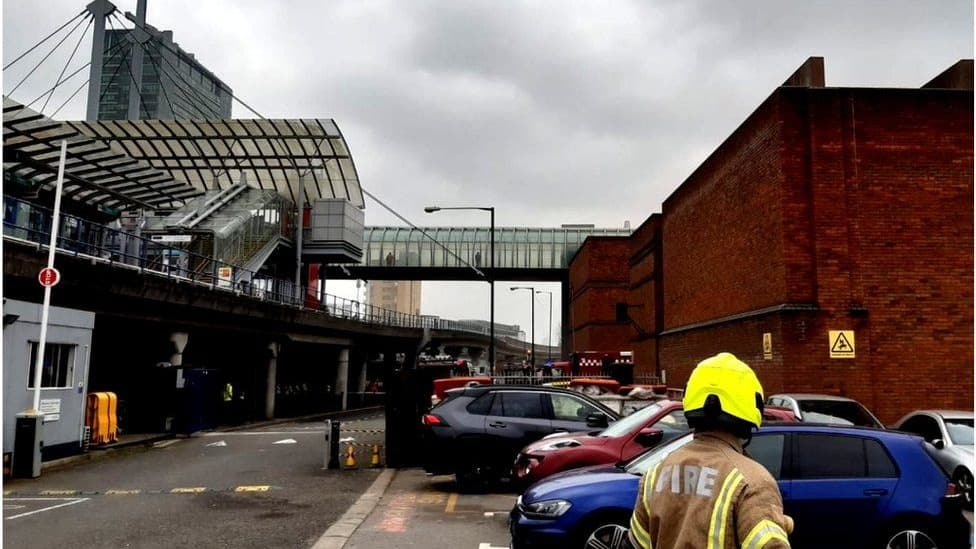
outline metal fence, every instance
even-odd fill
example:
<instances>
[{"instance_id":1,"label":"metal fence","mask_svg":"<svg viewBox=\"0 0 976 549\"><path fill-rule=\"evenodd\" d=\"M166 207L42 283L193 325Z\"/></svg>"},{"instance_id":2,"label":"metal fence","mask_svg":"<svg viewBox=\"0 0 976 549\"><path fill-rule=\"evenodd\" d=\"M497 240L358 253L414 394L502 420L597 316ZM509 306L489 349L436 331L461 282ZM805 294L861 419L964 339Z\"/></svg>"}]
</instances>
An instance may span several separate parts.
<instances>
[{"instance_id":1,"label":"metal fence","mask_svg":"<svg viewBox=\"0 0 976 549\"><path fill-rule=\"evenodd\" d=\"M425 315L412 315L378 307L330 294L320 294L317 288L296 285L291 281L273 277L214 259L109 226L62 213L56 248L59 253L106 263L119 268L137 269L143 274L191 283L248 298L317 311L335 317L354 320L362 323L409 328L425 328L474 333L488 335L488 326L442 319ZM50 239L52 212L49 208L4 195L4 237L34 243L45 249Z\"/></svg>"}]
</instances>

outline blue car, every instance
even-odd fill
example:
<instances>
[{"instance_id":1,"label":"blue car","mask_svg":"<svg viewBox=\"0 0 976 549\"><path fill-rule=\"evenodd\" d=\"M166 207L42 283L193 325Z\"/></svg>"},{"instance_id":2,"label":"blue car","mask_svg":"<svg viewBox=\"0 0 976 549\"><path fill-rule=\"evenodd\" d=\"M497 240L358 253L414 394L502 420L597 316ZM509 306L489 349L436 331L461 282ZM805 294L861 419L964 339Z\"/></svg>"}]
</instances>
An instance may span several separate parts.
<instances>
[{"instance_id":1,"label":"blue car","mask_svg":"<svg viewBox=\"0 0 976 549\"><path fill-rule=\"evenodd\" d=\"M969 525L963 517L954 485L926 451L922 438L896 432L876 429L806 424L780 424L761 427L747 447L748 453L769 470L780 486L786 513L795 519L795 529L790 538L793 548L852 548L918 549L968 547ZM554 475L531 486L519 499L509 518L513 549L533 549L547 547L583 547L591 532L610 523L627 526L636 498L640 476L672 452L691 441L690 434L661 445L623 465L588 467Z\"/></svg>"}]
</instances>

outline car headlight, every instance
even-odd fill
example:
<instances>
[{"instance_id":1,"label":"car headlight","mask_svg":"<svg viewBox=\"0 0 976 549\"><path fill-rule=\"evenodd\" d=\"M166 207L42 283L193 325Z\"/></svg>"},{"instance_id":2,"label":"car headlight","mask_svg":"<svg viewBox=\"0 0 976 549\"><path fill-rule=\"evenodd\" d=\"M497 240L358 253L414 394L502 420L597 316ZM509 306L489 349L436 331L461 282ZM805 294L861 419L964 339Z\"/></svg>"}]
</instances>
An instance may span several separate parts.
<instances>
[{"instance_id":1,"label":"car headlight","mask_svg":"<svg viewBox=\"0 0 976 549\"><path fill-rule=\"evenodd\" d=\"M554 519L563 515L571 508L572 504L565 500L549 500L526 504L522 504L522 510L527 518L540 519Z\"/></svg>"}]
</instances>

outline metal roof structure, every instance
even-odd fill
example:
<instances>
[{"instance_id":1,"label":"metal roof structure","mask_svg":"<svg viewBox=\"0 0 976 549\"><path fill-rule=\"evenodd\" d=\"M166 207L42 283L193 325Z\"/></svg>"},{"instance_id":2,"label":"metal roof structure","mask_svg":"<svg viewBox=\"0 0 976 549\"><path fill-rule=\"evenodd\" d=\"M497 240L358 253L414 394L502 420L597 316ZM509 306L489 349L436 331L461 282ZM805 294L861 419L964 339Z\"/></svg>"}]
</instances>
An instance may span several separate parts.
<instances>
[{"instance_id":1,"label":"metal roof structure","mask_svg":"<svg viewBox=\"0 0 976 549\"><path fill-rule=\"evenodd\" d=\"M305 203L317 198L343 198L360 208L365 208L365 203L355 166L343 136L332 119L196 119L192 120L114 120L65 122L71 128L91 138L120 147L131 158L148 163L153 168L202 191L224 189L244 179L252 187L274 190L298 203L299 185L304 187Z\"/></svg>"},{"instance_id":2,"label":"metal roof structure","mask_svg":"<svg viewBox=\"0 0 976 549\"><path fill-rule=\"evenodd\" d=\"M61 142L68 140L63 196L98 206L120 209L132 207L149 209L173 207L203 193L184 182L173 178L167 173L154 169L146 162L130 157L117 146L90 138L63 122L55 121L3 96L3 168L7 175L34 180L44 187L53 189L56 184Z\"/></svg>"},{"instance_id":3,"label":"metal roof structure","mask_svg":"<svg viewBox=\"0 0 976 549\"><path fill-rule=\"evenodd\" d=\"M5 96L3 100L4 171L10 175L35 180L48 189L55 186L61 140L68 140L64 196L95 205L119 209L137 208L158 209L174 208L207 191L227 188L241 181L252 187L273 190L297 203L299 185L303 187L306 202L318 198L345 198L360 209L366 206L354 164L341 132L332 119L267 120L263 119L163 120L55 121Z\"/></svg>"}]
</instances>

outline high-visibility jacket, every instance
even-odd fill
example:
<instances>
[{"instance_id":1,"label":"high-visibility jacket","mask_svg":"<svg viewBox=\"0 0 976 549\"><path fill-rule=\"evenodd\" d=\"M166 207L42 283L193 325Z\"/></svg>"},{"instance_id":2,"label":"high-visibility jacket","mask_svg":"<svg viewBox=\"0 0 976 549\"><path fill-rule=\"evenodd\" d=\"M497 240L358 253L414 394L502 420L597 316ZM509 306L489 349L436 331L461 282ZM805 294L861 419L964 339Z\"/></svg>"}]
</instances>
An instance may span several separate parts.
<instances>
[{"instance_id":1,"label":"high-visibility jacket","mask_svg":"<svg viewBox=\"0 0 976 549\"><path fill-rule=\"evenodd\" d=\"M630 526L630 542L635 547L645 549L781 549L790 547L788 536L793 527L793 520L784 514L782 499L776 482L764 467L745 455L740 441L731 434L715 431L695 432L693 441L676 451L643 475Z\"/></svg>"}]
</instances>

